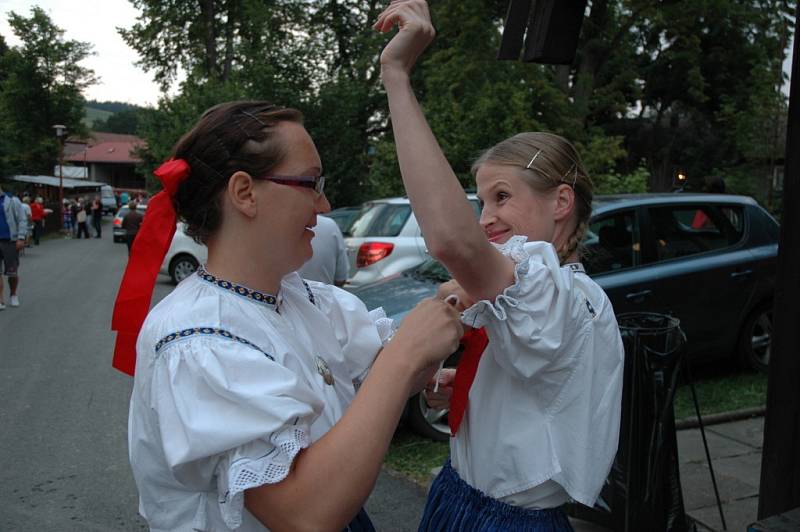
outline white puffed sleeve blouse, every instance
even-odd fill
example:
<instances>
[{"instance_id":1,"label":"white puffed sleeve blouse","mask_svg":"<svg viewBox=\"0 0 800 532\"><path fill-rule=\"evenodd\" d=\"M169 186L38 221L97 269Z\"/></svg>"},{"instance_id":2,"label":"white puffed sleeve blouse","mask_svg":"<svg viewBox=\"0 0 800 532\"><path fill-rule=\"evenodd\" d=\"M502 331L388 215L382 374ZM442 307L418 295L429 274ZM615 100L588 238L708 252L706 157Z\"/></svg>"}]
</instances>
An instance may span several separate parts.
<instances>
[{"instance_id":1,"label":"white puffed sleeve blouse","mask_svg":"<svg viewBox=\"0 0 800 532\"><path fill-rule=\"evenodd\" d=\"M244 489L284 480L297 453L327 432L344 413L376 355L391 327L380 312L369 313L356 297L332 286L302 280L295 272L284 278L278 296L262 293L216 278L203 269L183 282L150 312L137 341L137 364L129 418L129 455L140 496L140 512L155 531L233 530L260 531L266 530L243 506Z\"/></svg>"},{"instance_id":2,"label":"white puffed sleeve blouse","mask_svg":"<svg viewBox=\"0 0 800 532\"><path fill-rule=\"evenodd\" d=\"M525 243L525 237L514 237L499 249L515 261L515 281L492 301L482 300L465 311L461 320L467 325L486 328L489 341L470 392L467 412L455 438L451 439L451 465L467 483L491 496L524 507L550 507L560 505L570 497L589 506L593 505L609 471L617 449L620 417L624 351L613 309L604 291L584 273L579 264L561 266L552 245L544 242Z\"/></svg>"}]
</instances>

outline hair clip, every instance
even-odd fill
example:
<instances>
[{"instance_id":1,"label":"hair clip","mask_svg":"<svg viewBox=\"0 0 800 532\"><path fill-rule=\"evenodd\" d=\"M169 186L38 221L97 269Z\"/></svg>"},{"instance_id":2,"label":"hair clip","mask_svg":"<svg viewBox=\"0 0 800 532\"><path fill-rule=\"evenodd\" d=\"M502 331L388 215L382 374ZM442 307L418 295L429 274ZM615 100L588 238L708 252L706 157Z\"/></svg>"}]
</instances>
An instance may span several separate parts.
<instances>
[{"instance_id":1,"label":"hair clip","mask_svg":"<svg viewBox=\"0 0 800 532\"><path fill-rule=\"evenodd\" d=\"M267 124L266 124L260 119L256 116L247 111L243 110L239 111L245 115L251 118L257 122L264 127L267 127Z\"/></svg>"},{"instance_id":2,"label":"hair clip","mask_svg":"<svg viewBox=\"0 0 800 532\"><path fill-rule=\"evenodd\" d=\"M530 169L533 163L543 150L539 149L526 166L526 169Z\"/></svg>"},{"instance_id":3,"label":"hair clip","mask_svg":"<svg viewBox=\"0 0 800 532\"><path fill-rule=\"evenodd\" d=\"M566 180L567 176L574 170L573 180L570 186L574 189L576 185L578 172L577 164L573 163L571 167L569 169L562 177L561 181L565 183L569 183Z\"/></svg>"}]
</instances>

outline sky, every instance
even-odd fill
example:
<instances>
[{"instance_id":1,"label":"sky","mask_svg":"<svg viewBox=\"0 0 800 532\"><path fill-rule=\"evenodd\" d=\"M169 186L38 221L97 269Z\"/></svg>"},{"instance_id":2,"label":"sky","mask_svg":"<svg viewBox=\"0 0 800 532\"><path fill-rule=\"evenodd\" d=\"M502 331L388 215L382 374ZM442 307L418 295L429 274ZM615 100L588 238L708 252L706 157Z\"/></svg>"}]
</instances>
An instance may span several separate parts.
<instances>
[{"instance_id":1,"label":"sky","mask_svg":"<svg viewBox=\"0 0 800 532\"><path fill-rule=\"evenodd\" d=\"M19 45L19 40L12 33L8 24L8 12L13 11L20 15L29 16L31 7L37 5L46 11L56 26L66 31L63 38L88 42L93 45L95 54L80 64L91 69L101 79L97 84L87 89L84 95L88 100L117 101L148 106L156 106L160 88L154 83L152 74L135 65L139 55L126 44L118 33L116 27L130 28L136 21L137 12L128 0L35 0L0 0L0 31L9 46Z\"/></svg>"},{"instance_id":2,"label":"sky","mask_svg":"<svg viewBox=\"0 0 800 532\"><path fill-rule=\"evenodd\" d=\"M151 74L135 65L139 55L127 45L116 31L116 27L130 28L135 22L138 13L128 0L82 0L77 2L73 0L0 0L0 32L11 46L20 44L8 26L7 13L11 11L29 16L32 5L38 5L46 11L57 26L65 31L65 38L88 42L94 45L94 55L84 61L83 65L94 70L100 79L99 83L87 89L85 96L89 100L118 101L154 107L160 94ZM788 76L791 70L791 52L783 67ZM788 94L788 83L783 90Z\"/></svg>"}]
</instances>

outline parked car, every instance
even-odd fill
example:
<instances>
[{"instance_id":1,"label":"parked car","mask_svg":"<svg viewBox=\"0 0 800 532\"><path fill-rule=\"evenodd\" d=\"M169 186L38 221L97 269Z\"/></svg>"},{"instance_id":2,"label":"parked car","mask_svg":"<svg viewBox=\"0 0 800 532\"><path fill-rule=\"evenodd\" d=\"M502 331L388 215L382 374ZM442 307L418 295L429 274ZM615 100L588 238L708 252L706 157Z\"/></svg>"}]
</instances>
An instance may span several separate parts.
<instances>
[{"instance_id":1,"label":"parked car","mask_svg":"<svg viewBox=\"0 0 800 532\"><path fill-rule=\"evenodd\" d=\"M350 276L347 282L348 287L355 287L370 283L401 272L422 262L429 257L420 229L406 197L397 197L371 201L364 204L361 213L352 225L345 239L350 266ZM477 197L473 194L466 195L474 208L477 216L480 209Z\"/></svg>"},{"instance_id":2,"label":"parked car","mask_svg":"<svg viewBox=\"0 0 800 532\"><path fill-rule=\"evenodd\" d=\"M774 291L779 228L774 219L751 198L743 196L681 193L602 196L595 198L593 213L584 243L586 250L584 262L587 272L607 293L617 314L628 312L655 312L677 316L687 339L687 355L693 362L731 356L745 366L762 370L769 364L772 324L772 303ZM351 290L371 309L382 305L389 317L400 320L423 298L433 296L438 285L451 277L446 269L433 258L390 278ZM423 435L443 440L447 438L446 411L428 409L421 397L415 396L409 402L407 415L412 428Z\"/></svg>"},{"instance_id":3,"label":"parked car","mask_svg":"<svg viewBox=\"0 0 800 532\"><path fill-rule=\"evenodd\" d=\"M160 273L169 276L174 284L178 283L195 272L201 264L205 263L207 259L207 247L196 242L184 232L185 224L178 222L177 227L170 246L162 263Z\"/></svg>"},{"instance_id":4,"label":"parked car","mask_svg":"<svg viewBox=\"0 0 800 532\"><path fill-rule=\"evenodd\" d=\"M126 233L122 226L122 220L129 211L129 207L127 205L123 205L116 213L112 223L113 224L112 228L113 240L116 243L124 243L126 240ZM144 215L147 205L145 204L137 204L137 210L141 211Z\"/></svg>"},{"instance_id":5,"label":"parked car","mask_svg":"<svg viewBox=\"0 0 800 532\"><path fill-rule=\"evenodd\" d=\"M350 236L350 229L351 227L362 211L362 206L356 207L341 207L324 214L325 216L334 220L345 237Z\"/></svg>"}]
</instances>

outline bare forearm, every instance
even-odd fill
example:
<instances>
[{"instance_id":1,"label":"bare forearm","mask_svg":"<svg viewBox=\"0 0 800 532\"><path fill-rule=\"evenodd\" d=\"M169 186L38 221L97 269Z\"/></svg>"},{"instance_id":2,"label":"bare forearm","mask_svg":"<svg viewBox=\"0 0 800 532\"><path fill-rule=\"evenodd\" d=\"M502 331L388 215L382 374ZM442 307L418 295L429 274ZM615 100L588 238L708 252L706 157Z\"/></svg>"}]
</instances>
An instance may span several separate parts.
<instances>
[{"instance_id":1,"label":"bare forearm","mask_svg":"<svg viewBox=\"0 0 800 532\"><path fill-rule=\"evenodd\" d=\"M249 490L246 494L247 508L272 530L342 530L363 504L373 487L400 416L415 380L412 371L397 366L400 353L393 353L390 344L377 359L370 373L343 417L326 435L298 455L291 473L279 486L268 486L264 489Z\"/></svg>"},{"instance_id":2,"label":"bare forearm","mask_svg":"<svg viewBox=\"0 0 800 532\"><path fill-rule=\"evenodd\" d=\"M425 118L412 90L408 77L405 73L383 70L383 78L387 93L400 169L407 194L429 249L439 259L442 252L457 253L462 246L468 256L488 245L476 221L474 211L467 201L463 190L444 155Z\"/></svg>"}]
</instances>

